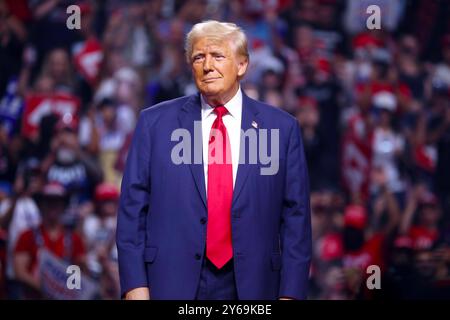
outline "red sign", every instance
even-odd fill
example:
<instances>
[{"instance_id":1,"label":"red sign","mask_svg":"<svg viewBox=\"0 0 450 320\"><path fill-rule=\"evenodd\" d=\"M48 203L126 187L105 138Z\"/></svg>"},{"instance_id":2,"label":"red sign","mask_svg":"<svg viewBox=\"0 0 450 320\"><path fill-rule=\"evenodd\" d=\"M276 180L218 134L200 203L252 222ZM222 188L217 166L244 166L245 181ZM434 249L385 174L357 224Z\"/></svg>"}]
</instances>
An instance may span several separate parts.
<instances>
[{"instance_id":1,"label":"red sign","mask_svg":"<svg viewBox=\"0 0 450 320\"><path fill-rule=\"evenodd\" d=\"M77 70L91 85L95 84L98 78L99 73L102 61L103 61L103 55L102 48L99 42L94 38L90 38L82 44L81 48L74 54L74 63Z\"/></svg>"},{"instance_id":2,"label":"red sign","mask_svg":"<svg viewBox=\"0 0 450 320\"><path fill-rule=\"evenodd\" d=\"M62 117L71 116L75 119L77 118L80 107L80 101L77 97L67 94L58 93L54 95L34 95L30 96L26 99L25 108L22 120L22 135L29 138L36 137L41 119L48 114L54 113Z\"/></svg>"},{"instance_id":3,"label":"red sign","mask_svg":"<svg viewBox=\"0 0 450 320\"><path fill-rule=\"evenodd\" d=\"M369 190L372 150L372 134L368 133L362 118L356 117L351 123L349 130L343 137L342 150L342 177L345 188L353 195L361 196L362 200L367 199Z\"/></svg>"}]
</instances>

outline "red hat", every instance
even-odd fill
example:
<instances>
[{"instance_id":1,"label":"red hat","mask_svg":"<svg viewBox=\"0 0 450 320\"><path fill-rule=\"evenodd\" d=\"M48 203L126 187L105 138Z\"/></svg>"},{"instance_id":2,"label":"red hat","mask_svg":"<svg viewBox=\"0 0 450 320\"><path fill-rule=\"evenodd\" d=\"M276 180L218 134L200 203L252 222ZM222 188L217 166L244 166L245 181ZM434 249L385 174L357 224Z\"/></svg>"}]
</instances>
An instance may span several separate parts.
<instances>
[{"instance_id":1,"label":"red hat","mask_svg":"<svg viewBox=\"0 0 450 320\"><path fill-rule=\"evenodd\" d=\"M329 60L322 58L320 58L315 61L316 66L315 64L316 69L325 73L330 74L331 72L331 64Z\"/></svg>"},{"instance_id":2,"label":"red hat","mask_svg":"<svg viewBox=\"0 0 450 320\"><path fill-rule=\"evenodd\" d=\"M80 13L83 14L88 14L92 13L93 9L92 11L92 7L89 3L83 2L81 3L78 4L78 5L80 9Z\"/></svg>"},{"instance_id":3,"label":"red hat","mask_svg":"<svg viewBox=\"0 0 450 320\"><path fill-rule=\"evenodd\" d=\"M371 34L369 33L361 33L354 37L353 42L352 40L352 45L354 49L360 48L364 48L370 46L378 47L382 47L383 45L383 41L377 38Z\"/></svg>"},{"instance_id":4,"label":"red hat","mask_svg":"<svg viewBox=\"0 0 450 320\"><path fill-rule=\"evenodd\" d=\"M344 252L342 238L340 234L327 234L320 240L319 249L320 258L325 261L329 261L341 258Z\"/></svg>"},{"instance_id":5,"label":"red hat","mask_svg":"<svg viewBox=\"0 0 450 320\"><path fill-rule=\"evenodd\" d=\"M98 185L95 190L95 199L96 201L117 200L119 197L119 191L115 184L105 182Z\"/></svg>"},{"instance_id":6,"label":"red hat","mask_svg":"<svg viewBox=\"0 0 450 320\"><path fill-rule=\"evenodd\" d=\"M360 205L348 205L345 210L344 217L344 225L347 226L356 228L361 230L365 228L367 221L367 215L365 207L364 207Z\"/></svg>"},{"instance_id":7,"label":"red hat","mask_svg":"<svg viewBox=\"0 0 450 320\"><path fill-rule=\"evenodd\" d=\"M54 197L63 198L67 196L66 190L64 186L58 182L53 181L48 183L43 187L41 194L45 197Z\"/></svg>"},{"instance_id":8,"label":"red hat","mask_svg":"<svg viewBox=\"0 0 450 320\"><path fill-rule=\"evenodd\" d=\"M405 249L412 249L413 247L413 240L408 236L398 236L394 241L394 247L400 249L404 248Z\"/></svg>"}]
</instances>

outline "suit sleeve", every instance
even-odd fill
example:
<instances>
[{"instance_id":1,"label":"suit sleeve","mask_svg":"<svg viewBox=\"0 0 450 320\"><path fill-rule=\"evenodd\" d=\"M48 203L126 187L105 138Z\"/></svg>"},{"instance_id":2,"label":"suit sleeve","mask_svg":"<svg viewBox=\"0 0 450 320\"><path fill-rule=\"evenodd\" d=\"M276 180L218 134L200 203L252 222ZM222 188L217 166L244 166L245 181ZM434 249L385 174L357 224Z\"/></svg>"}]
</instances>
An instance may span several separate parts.
<instances>
[{"instance_id":1,"label":"suit sleeve","mask_svg":"<svg viewBox=\"0 0 450 320\"><path fill-rule=\"evenodd\" d=\"M144 259L146 218L149 207L150 197L150 158L151 150L150 129L146 122L143 111L141 112L138 121L129 150L121 186L121 192L119 204L116 239L117 243L119 268L121 291L121 296L132 289L140 287L148 287L147 277Z\"/></svg>"},{"instance_id":2,"label":"suit sleeve","mask_svg":"<svg viewBox=\"0 0 450 320\"><path fill-rule=\"evenodd\" d=\"M308 287L309 270L312 250L310 206L309 199L309 180L300 129L298 122L295 120L291 127L286 160L286 173L284 191L283 209L280 234L282 257L282 264L279 294L279 297L288 297L296 299L306 299Z\"/></svg>"}]
</instances>

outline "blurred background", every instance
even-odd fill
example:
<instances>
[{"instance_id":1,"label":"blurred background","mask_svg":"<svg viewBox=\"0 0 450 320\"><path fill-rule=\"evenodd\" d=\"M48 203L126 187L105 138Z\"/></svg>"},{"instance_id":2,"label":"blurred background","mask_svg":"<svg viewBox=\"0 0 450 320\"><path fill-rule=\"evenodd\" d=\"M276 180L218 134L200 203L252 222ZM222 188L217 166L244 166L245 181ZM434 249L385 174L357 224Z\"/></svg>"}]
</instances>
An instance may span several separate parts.
<instances>
[{"instance_id":1,"label":"blurred background","mask_svg":"<svg viewBox=\"0 0 450 320\"><path fill-rule=\"evenodd\" d=\"M185 35L195 23L208 19L232 21L242 27L248 36L251 55L249 71L241 85L248 95L291 113L301 124L310 177L313 233L313 261L310 274L310 299L387 299L450 298L450 1L436 0L163 0L135 1L103 0L79 1L51 0L0 0L0 297L4 299L50 298L119 299L117 255L114 239L120 182L130 140L140 110L161 101L196 92L183 51ZM79 264L83 277L81 290L67 292L65 266ZM366 285L368 265L379 265L381 273L381 290L369 290ZM374 4L381 8L381 29L368 30L366 8ZM66 26L68 5L78 4L81 14L81 28L72 30ZM48 254L38 259L38 253L45 250Z\"/></svg>"}]
</instances>

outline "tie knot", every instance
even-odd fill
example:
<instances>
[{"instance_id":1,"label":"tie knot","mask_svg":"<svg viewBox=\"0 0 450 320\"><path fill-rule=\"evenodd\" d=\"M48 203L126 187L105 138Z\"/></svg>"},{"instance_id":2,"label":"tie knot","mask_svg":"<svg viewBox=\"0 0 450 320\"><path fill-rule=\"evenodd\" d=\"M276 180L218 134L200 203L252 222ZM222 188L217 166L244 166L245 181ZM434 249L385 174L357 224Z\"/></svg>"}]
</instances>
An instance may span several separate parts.
<instances>
[{"instance_id":1,"label":"tie knot","mask_svg":"<svg viewBox=\"0 0 450 320\"><path fill-rule=\"evenodd\" d=\"M219 106L214 107L214 111L219 118L220 116L220 118L228 112L228 111L225 106L221 105L217 105Z\"/></svg>"}]
</instances>

